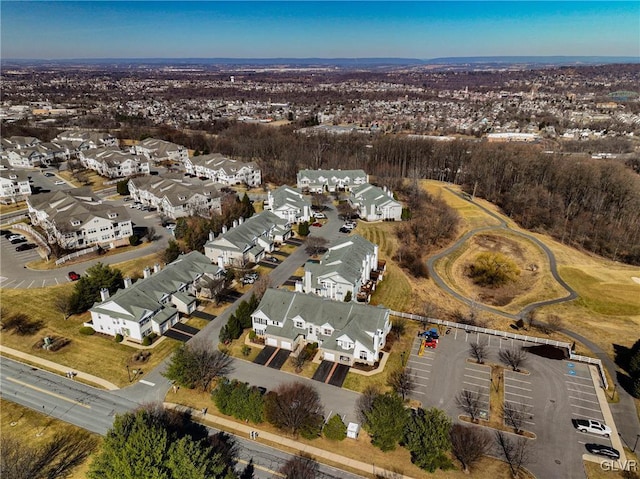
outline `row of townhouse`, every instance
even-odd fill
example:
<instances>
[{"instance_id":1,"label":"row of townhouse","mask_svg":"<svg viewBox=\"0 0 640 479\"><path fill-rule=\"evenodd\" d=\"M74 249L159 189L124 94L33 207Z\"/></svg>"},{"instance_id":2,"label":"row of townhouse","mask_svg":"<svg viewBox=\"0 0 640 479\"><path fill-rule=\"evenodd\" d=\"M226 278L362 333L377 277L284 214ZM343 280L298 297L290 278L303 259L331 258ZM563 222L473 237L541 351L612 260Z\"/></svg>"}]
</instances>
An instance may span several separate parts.
<instances>
[{"instance_id":1,"label":"row of townhouse","mask_svg":"<svg viewBox=\"0 0 640 479\"><path fill-rule=\"evenodd\" d=\"M117 137L105 132L98 132L82 130L68 130L61 133L56 136L56 140L66 141L70 142L78 151L82 151L102 147L119 147L119 141Z\"/></svg>"},{"instance_id":2,"label":"row of townhouse","mask_svg":"<svg viewBox=\"0 0 640 479\"><path fill-rule=\"evenodd\" d=\"M307 293L311 293L334 300L343 301L350 295L352 301L357 301L359 293L374 282L382 279L378 256L378 246L359 235L352 235L329 248L318 262L308 261L304 268L304 276L301 282L296 284L296 290Z\"/></svg>"},{"instance_id":3,"label":"row of townhouse","mask_svg":"<svg viewBox=\"0 0 640 479\"><path fill-rule=\"evenodd\" d=\"M56 191L26 198L30 218L33 225L40 226L47 233L48 241L56 243L66 249L75 249L98 245L111 248L128 244L129 237L133 234L133 228L131 220L125 208L102 203L102 200L95 196L89 187L85 187L62 191Z\"/></svg>"},{"instance_id":4,"label":"row of townhouse","mask_svg":"<svg viewBox=\"0 0 640 479\"><path fill-rule=\"evenodd\" d=\"M93 148L79 152L78 158L84 167L95 171L100 175L109 178L123 178L135 175L146 174L150 174L150 164L146 157L135 155L127 151L122 151L116 146Z\"/></svg>"},{"instance_id":5,"label":"row of townhouse","mask_svg":"<svg viewBox=\"0 0 640 479\"><path fill-rule=\"evenodd\" d=\"M213 180L214 182L230 186L240 184L245 184L250 187L254 187L259 186L262 182L261 171L255 162L244 162L237 160L230 159L219 153L204 155L188 158L184 161L184 165L188 174Z\"/></svg>"},{"instance_id":6,"label":"row of townhouse","mask_svg":"<svg viewBox=\"0 0 640 479\"><path fill-rule=\"evenodd\" d=\"M212 262L217 263L220 267L233 266L243 267L248 263L258 263L268 253L274 251L278 243L282 243L293 235L290 223L269 211L264 211L246 220L239 219L230 230L224 227L222 233L205 244L205 254Z\"/></svg>"},{"instance_id":7,"label":"row of townhouse","mask_svg":"<svg viewBox=\"0 0 640 479\"><path fill-rule=\"evenodd\" d=\"M380 359L380 354L386 343L386 338L391 329L390 310L381 306L372 306L350 302L346 303L303 293L279 289L268 289L257 308L252 314L252 326L257 335L265 340L265 345L289 350L296 354L308 343L317 343L322 355L322 359L352 365L356 362L372 365Z\"/></svg>"},{"instance_id":8,"label":"row of townhouse","mask_svg":"<svg viewBox=\"0 0 640 479\"><path fill-rule=\"evenodd\" d=\"M311 220L312 214L312 206L310 201L299 191L286 185L273 190L268 191L267 198L264 205L264 209L272 212L292 224L300 223Z\"/></svg>"},{"instance_id":9,"label":"row of townhouse","mask_svg":"<svg viewBox=\"0 0 640 479\"><path fill-rule=\"evenodd\" d=\"M201 215L208 217L211 213L222 214L222 193L214 186L202 186L196 187L176 176L167 176L162 178L153 176L131 178L128 183L129 193L134 200L156 208L164 215L174 220L180 217L188 216Z\"/></svg>"},{"instance_id":10,"label":"row of townhouse","mask_svg":"<svg viewBox=\"0 0 640 479\"><path fill-rule=\"evenodd\" d=\"M358 213L360 218L369 221L388 220L401 221L402 217L402 204L394 199L392 192L386 188L380 188L367 183L352 188L350 193L349 200L352 206Z\"/></svg>"},{"instance_id":11,"label":"row of townhouse","mask_svg":"<svg viewBox=\"0 0 640 479\"><path fill-rule=\"evenodd\" d=\"M0 157L14 167L27 168L34 168L42 165L47 166L55 162L60 162L68 160L75 152L74 147L67 142L56 140L49 142L42 142L35 137L13 136L13 137L1 139Z\"/></svg>"},{"instance_id":12,"label":"row of townhouse","mask_svg":"<svg viewBox=\"0 0 640 479\"><path fill-rule=\"evenodd\" d=\"M362 170L314 170L304 169L297 172L297 187L302 190L307 190L312 193L317 193L343 191L349 191L355 187L369 182L369 176Z\"/></svg>"},{"instance_id":13,"label":"row of townhouse","mask_svg":"<svg viewBox=\"0 0 640 479\"><path fill-rule=\"evenodd\" d=\"M0 160L0 202L6 204L13 203L24 200L32 194L28 173L20 170L15 170L8 165L4 160Z\"/></svg>"},{"instance_id":14,"label":"row of townhouse","mask_svg":"<svg viewBox=\"0 0 640 479\"><path fill-rule=\"evenodd\" d=\"M101 300L90 309L91 321L84 324L90 326L97 332L114 336L120 334L124 337L139 342L153 332L159 335L163 334L180 320L180 313L188 315L195 311L197 304L197 298L201 296L212 297L211 291L219 287L224 271L210 262L205 256L198 252L192 252L180 257L162 269L157 264L153 270L146 268L143 273L144 277L133 284L131 278L124 278L124 288L117 291L113 296L109 296L109 291L104 288L101 292Z\"/></svg>"},{"instance_id":15,"label":"row of townhouse","mask_svg":"<svg viewBox=\"0 0 640 479\"><path fill-rule=\"evenodd\" d=\"M133 153L144 156L149 160L158 163L164 161L170 161L184 163L189 159L187 148L181 145L159 139L151 138L146 138L135 145L131 148Z\"/></svg>"}]
</instances>

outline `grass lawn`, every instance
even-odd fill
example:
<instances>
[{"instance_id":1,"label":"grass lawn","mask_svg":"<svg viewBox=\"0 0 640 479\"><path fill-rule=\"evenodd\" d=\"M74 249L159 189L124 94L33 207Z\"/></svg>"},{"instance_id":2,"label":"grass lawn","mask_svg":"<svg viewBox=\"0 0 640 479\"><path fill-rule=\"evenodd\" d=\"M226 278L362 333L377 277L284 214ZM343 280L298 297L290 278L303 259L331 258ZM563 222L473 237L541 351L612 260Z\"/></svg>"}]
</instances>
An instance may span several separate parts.
<instances>
[{"instance_id":1,"label":"grass lawn","mask_svg":"<svg viewBox=\"0 0 640 479\"><path fill-rule=\"evenodd\" d=\"M128 385L126 366L131 359L136 349L115 342L112 337L100 335L85 336L78 333L82 323L90 319L89 313L75 315L64 321L62 314L56 310L53 301L58 294L69 294L73 289L73 284L69 283L55 287L24 290L18 289L2 290L2 313L7 315L19 312L26 314L31 320L41 320L45 326L35 334L28 336L20 336L11 332L0 332L0 342L5 346L47 359L102 378L121 386ZM171 353L180 342L167 338L151 350L151 355L147 363L140 367L143 371L152 369ZM56 352L47 351L33 346L45 336L62 337L70 339L71 343Z\"/></svg>"},{"instance_id":2,"label":"grass lawn","mask_svg":"<svg viewBox=\"0 0 640 479\"><path fill-rule=\"evenodd\" d=\"M27 441L29 445L34 446L44 445L53 438L56 433L68 434L81 429L66 423L46 416L32 410L5 400L0 400L0 428L4 437L15 436L19 437ZM85 479L91 459L90 457L75 468L70 476L66 476L70 479ZM99 448L102 440L99 435L91 434L99 441L96 453Z\"/></svg>"},{"instance_id":3,"label":"grass lawn","mask_svg":"<svg viewBox=\"0 0 640 479\"><path fill-rule=\"evenodd\" d=\"M136 246L124 246L113 249L106 250L103 254L99 254L96 252L85 255L78 258L74 258L60 265L55 265L55 259L46 260L42 259L33 261L27 264L28 268L34 270L48 270L66 267L76 264L81 264L90 260L102 258L135 250L139 250L140 254L145 253L144 249L153 243L148 242L144 242ZM142 270L147 266L152 266L156 263L163 264L160 253L154 253L136 259L114 265L123 271L124 276L137 274L142 278ZM138 269L138 265L143 265L139 268Z\"/></svg>"},{"instance_id":4,"label":"grass lawn","mask_svg":"<svg viewBox=\"0 0 640 479\"><path fill-rule=\"evenodd\" d=\"M26 202L24 201L19 201L19 202L8 204L0 204L0 214L12 213L13 212L25 209L27 208Z\"/></svg>"}]
</instances>

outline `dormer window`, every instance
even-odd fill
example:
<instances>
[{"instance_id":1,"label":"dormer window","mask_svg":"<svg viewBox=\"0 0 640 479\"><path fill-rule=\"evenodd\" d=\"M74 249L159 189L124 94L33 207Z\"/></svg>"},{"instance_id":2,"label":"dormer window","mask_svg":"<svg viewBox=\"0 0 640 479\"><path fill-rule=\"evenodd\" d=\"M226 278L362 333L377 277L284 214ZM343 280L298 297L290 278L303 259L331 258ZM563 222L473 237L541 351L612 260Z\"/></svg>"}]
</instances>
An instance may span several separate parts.
<instances>
[{"instance_id":1,"label":"dormer window","mask_svg":"<svg viewBox=\"0 0 640 479\"><path fill-rule=\"evenodd\" d=\"M17 175L10 175L9 178L13 180L17 179Z\"/></svg>"},{"instance_id":2,"label":"dormer window","mask_svg":"<svg viewBox=\"0 0 640 479\"><path fill-rule=\"evenodd\" d=\"M81 222L78 220L72 220L71 223L71 225L75 227L80 226Z\"/></svg>"},{"instance_id":3,"label":"dormer window","mask_svg":"<svg viewBox=\"0 0 640 479\"><path fill-rule=\"evenodd\" d=\"M184 196L180 195L179 197L178 195L178 199L181 201L185 201L186 200L186 196Z\"/></svg>"},{"instance_id":4,"label":"dormer window","mask_svg":"<svg viewBox=\"0 0 640 479\"><path fill-rule=\"evenodd\" d=\"M113 219L118 217L117 213L108 213L108 218Z\"/></svg>"}]
</instances>

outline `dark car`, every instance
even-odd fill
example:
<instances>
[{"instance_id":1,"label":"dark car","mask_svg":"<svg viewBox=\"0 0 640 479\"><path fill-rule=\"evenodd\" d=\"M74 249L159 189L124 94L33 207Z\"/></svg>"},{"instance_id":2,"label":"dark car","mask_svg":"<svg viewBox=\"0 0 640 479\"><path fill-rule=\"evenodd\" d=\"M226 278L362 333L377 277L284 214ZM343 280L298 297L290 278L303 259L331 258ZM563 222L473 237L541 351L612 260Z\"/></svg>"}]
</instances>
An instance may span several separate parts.
<instances>
[{"instance_id":1,"label":"dark car","mask_svg":"<svg viewBox=\"0 0 640 479\"><path fill-rule=\"evenodd\" d=\"M612 447L605 445L598 444L592 443L587 443L585 446L589 453L602 456L613 459L619 459L620 455L619 451Z\"/></svg>"},{"instance_id":2,"label":"dark car","mask_svg":"<svg viewBox=\"0 0 640 479\"><path fill-rule=\"evenodd\" d=\"M68 277L71 281L75 281L80 279L80 275L77 273L73 271L71 271L68 273Z\"/></svg>"},{"instance_id":3,"label":"dark car","mask_svg":"<svg viewBox=\"0 0 640 479\"><path fill-rule=\"evenodd\" d=\"M16 247L15 250L18 251L24 251L33 249L37 247L37 245L32 243L28 243L26 244L22 244Z\"/></svg>"},{"instance_id":4,"label":"dark car","mask_svg":"<svg viewBox=\"0 0 640 479\"><path fill-rule=\"evenodd\" d=\"M13 244L25 243L27 242L26 238L22 237L21 238L17 238L13 239L10 241L12 245Z\"/></svg>"},{"instance_id":5,"label":"dark car","mask_svg":"<svg viewBox=\"0 0 640 479\"><path fill-rule=\"evenodd\" d=\"M13 234L10 230L6 230L2 229L1 231L0 229L0 235L7 237L7 238Z\"/></svg>"},{"instance_id":6,"label":"dark car","mask_svg":"<svg viewBox=\"0 0 640 479\"><path fill-rule=\"evenodd\" d=\"M319 222L315 222L311 224L311 226L316 227L322 227L322 223Z\"/></svg>"},{"instance_id":7,"label":"dark car","mask_svg":"<svg viewBox=\"0 0 640 479\"><path fill-rule=\"evenodd\" d=\"M343 227L342 227L338 230L342 233L347 233L347 234L351 232L351 230L347 228Z\"/></svg>"}]
</instances>

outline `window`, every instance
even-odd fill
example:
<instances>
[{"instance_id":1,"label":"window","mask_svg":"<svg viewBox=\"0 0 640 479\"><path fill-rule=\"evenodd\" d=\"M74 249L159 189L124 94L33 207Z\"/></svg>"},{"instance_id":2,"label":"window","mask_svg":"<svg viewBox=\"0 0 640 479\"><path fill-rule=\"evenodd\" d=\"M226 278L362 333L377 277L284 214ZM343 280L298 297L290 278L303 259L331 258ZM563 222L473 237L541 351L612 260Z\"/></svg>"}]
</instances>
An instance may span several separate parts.
<instances>
[{"instance_id":1,"label":"window","mask_svg":"<svg viewBox=\"0 0 640 479\"><path fill-rule=\"evenodd\" d=\"M368 353L365 351L361 351L359 355L359 358L363 360L367 360L368 358Z\"/></svg>"},{"instance_id":2,"label":"window","mask_svg":"<svg viewBox=\"0 0 640 479\"><path fill-rule=\"evenodd\" d=\"M71 222L72 226L78 226L82 223L78 220L72 220Z\"/></svg>"},{"instance_id":3,"label":"window","mask_svg":"<svg viewBox=\"0 0 640 479\"><path fill-rule=\"evenodd\" d=\"M256 317L254 317L254 323L257 324L267 325L267 320L262 318ZM257 334L257 331L256 332Z\"/></svg>"},{"instance_id":4,"label":"window","mask_svg":"<svg viewBox=\"0 0 640 479\"><path fill-rule=\"evenodd\" d=\"M329 336L332 334L332 330L328 328L326 328L323 330L323 334Z\"/></svg>"},{"instance_id":5,"label":"window","mask_svg":"<svg viewBox=\"0 0 640 479\"><path fill-rule=\"evenodd\" d=\"M303 328L304 326L303 327L303 322L299 320L298 320L296 321L295 322L295 327L298 328Z\"/></svg>"}]
</instances>

